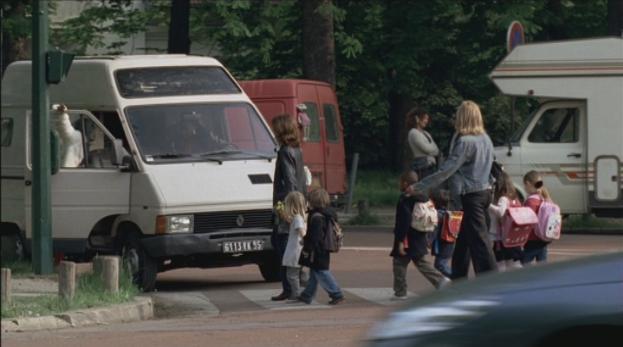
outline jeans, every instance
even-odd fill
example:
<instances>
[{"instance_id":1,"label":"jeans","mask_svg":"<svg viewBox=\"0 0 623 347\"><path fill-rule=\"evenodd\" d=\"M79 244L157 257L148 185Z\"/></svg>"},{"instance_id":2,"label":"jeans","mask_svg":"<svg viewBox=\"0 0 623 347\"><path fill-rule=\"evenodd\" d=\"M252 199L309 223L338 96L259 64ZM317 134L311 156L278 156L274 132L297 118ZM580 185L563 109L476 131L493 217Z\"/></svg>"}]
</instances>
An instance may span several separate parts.
<instances>
[{"instance_id":1,"label":"jeans","mask_svg":"<svg viewBox=\"0 0 623 347\"><path fill-rule=\"evenodd\" d=\"M451 267L449 262L452 258L445 258L440 256L436 256L435 259L434 263L434 267L445 276L449 278L451 278L452 270L451 272Z\"/></svg>"},{"instance_id":2,"label":"jeans","mask_svg":"<svg viewBox=\"0 0 623 347\"><path fill-rule=\"evenodd\" d=\"M272 238L272 242L273 246L276 251L279 258L280 264L283 257L287 244L289 234L278 233L274 233ZM286 267L282 266L280 268L279 275L282 285L283 292L289 296L292 292L290 284L288 281L286 273Z\"/></svg>"},{"instance_id":3,"label":"jeans","mask_svg":"<svg viewBox=\"0 0 623 347\"><path fill-rule=\"evenodd\" d=\"M300 297L307 301L311 302L314 298L317 290L318 284L327 292L332 299L338 299L343 297L343 294L339 286L333 276L329 270L320 270L310 269L310 276L309 281L306 287L301 294Z\"/></svg>"},{"instance_id":4,"label":"jeans","mask_svg":"<svg viewBox=\"0 0 623 347\"><path fill-rule=\"evenodd\" d=\"M461 226L461 230L456 241L455 248L452 260L452 279L457 279L467 277L470 260L470 256L473 263L474 270L477 275L489 271L498 269L497 267L490 242L487 235L489 222L487 209L490 204L492 199L491 193L488 189L483 191L466 194L462 196L462 202L464 214Z\"/></svg>"},{"instance_id":5,"label":"jeans","mask_svg":"<svg viewBox=\"0 0 623 347\"><path fill-rule=\"evenodd\" d=\"M394 290L395 296L402 297L407 295L407 285L406 278L407 268L410 262L412 261L421 274L432 284L437 288L439 288L443 281L445 276L433 267L424 257L418 258L412 258L408 256L393 257Z\"/></svg>"},{"instance_id":6,"label":"jeans","mask_svg":"<svg viewBox=\"0 0 623 347\"><path fill-rule=\"evenodd\" d=\"M287 280L290 286L290 299L296 299L299 294L300 288L300 276L301 268L293 267L286 267L286 274Z\"/></svg>"},{"instance_id":7,"label":"jeans","mask_svg":"<svg viewBox=\"0 0 623 347\"><path fill-rule=\"evenodd\" d=\"M525 248L523 252L523 257L521 260L522 265L531 263L532 261L536 259L536 262L545 262L547 259L547 246L543 246L545 247L533 248Z\"/></svg>"}]
</instances>

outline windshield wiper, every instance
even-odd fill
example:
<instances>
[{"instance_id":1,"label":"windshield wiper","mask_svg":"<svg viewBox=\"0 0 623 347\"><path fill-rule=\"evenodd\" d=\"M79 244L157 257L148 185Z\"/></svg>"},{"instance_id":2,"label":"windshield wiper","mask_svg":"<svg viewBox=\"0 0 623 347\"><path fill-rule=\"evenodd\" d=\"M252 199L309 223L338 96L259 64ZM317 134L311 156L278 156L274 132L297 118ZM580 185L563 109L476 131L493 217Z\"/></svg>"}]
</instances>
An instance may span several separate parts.
<instances>
[{"instance_id":1,"label":"windshield wiper","mask_svg":"<svg viewBox=\"0 0 623 347\"><path fill-rule=\"evenodd\" d=\"M218 150L207 152L201 153L200 156L203 157L208 157L218 155L242 154L251 155L265 159L267 159L270 163L274 157L269 155L258 152L244 150L236 149L221 149L223 150Z\"/></svg>"},{"instance_id":2,"label":"windshield wiper","mask_svg":"<svg viewBox=\"0 0 623 347\"><path fill-rule=\"evenodd\" d=\"M154 158L165 159L172 159L188 157L192 156L190 154L180 153L162 153L158 154L155 154L149 155Z\"/></svg>"}]
</instances>

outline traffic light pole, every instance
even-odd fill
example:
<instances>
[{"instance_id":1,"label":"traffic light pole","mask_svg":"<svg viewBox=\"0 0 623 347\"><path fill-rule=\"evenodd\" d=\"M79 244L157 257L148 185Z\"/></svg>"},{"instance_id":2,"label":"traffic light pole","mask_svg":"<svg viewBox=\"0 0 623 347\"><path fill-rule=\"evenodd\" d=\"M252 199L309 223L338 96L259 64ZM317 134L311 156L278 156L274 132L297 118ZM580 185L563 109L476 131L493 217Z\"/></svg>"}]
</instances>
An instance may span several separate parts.
<instances>
[{"instance_id":1,"label":"traffic light pole","mask_svg":"<svg viewBox=\"0 0 623 347\"><path fill-rule=\"evenodd\" d=\"M51 175L50 160L50 147L49 105L48 86L46 80L46 54L48 47L48 2L44 0L33 0L32 23L33 30L32 41L32 172L33 176L32 183L32 260L33 271L37 274L50 274L53 270L52 244L51 233L51 208L50 179Z\"/></svg>"}]
</instances>

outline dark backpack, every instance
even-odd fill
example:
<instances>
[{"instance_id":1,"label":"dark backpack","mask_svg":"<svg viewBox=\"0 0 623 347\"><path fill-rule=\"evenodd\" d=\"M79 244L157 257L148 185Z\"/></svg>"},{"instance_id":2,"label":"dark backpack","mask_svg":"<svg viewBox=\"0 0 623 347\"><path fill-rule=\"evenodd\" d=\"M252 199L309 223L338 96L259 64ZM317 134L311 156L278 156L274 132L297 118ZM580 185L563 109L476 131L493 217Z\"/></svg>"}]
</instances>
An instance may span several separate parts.
<instances>
[{"instance_id":1,"label":"dark backpack","mask_svg":"<svg viewBox=\"0 0 623 347\"><path fill-rule=\"evenodd\" d=\"M339 251L343 244L343 232L341 227L337 221L333 217L323 215L326 221L325 231L322 242L322 248L326 251L333 253L335 253Z\"/></svg>"}]
</instances>

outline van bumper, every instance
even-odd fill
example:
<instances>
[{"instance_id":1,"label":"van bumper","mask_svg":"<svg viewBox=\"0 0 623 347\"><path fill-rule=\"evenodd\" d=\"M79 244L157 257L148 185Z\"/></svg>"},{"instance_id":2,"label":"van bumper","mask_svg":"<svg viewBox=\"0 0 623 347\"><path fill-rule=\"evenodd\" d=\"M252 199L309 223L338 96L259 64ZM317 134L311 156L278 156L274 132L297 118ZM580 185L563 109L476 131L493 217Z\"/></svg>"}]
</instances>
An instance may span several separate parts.
<instances>
[{"instance_id":1,"label":"van bumper","mask_svg":"<svg viewBox=\"0 0 623 347\"><path fill-rule=\"evenodd\" d=\"M179 234L157 235L141 239L143 246L149 255L155 258L197 255L218 255L222 254L259 253L273 250L271 240L272 230L261 228L254 229L250 228L246 229L231 229L226 231L206 233L197 233ZM228 253L223 251L223 245L227 242L236 242L238 241L260 241L262 244L262 249L258 251L242 251L238 253Z\"/></svg>"}]
</instances>

